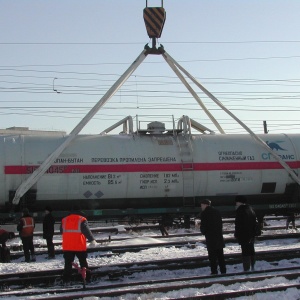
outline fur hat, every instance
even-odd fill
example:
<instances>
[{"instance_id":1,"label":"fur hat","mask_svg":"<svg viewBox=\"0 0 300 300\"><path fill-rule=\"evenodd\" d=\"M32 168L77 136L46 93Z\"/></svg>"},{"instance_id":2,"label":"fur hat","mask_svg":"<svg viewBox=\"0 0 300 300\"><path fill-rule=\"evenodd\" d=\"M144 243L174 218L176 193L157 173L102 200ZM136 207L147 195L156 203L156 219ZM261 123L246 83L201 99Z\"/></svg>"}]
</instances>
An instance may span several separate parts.
<instances>
[{"instance_id":1,"label":"fur hat","mask_svg":"<svg viewBox=\"0 0 300 300\"><path fill-rule=\"evenodd\" d=\"M73 209L69 212L72 214L81 215L81 216L85 216L85 213L82 211L81 210L79 205L75 205L71 208Z\"/></svg>"},{"instance_id":2,"label":"fur hat","mask_svg":"<svg viewBox=\"0 0 300 300\"><path fill-rule=\"evenodd\" d=\"M205 204L210 206L211 205L211 201L208 199L204 199L200 201L200 204Z\"/></svg>"},{"instance_id":3,"label":"fur hat","mask_svg":"<svg viewBox=\"0 0 300 300\"><path fill-rule=\"evenodd\" d=\"M236 196L235 201L235 202L239 202L244 204L247 203L247 198L244 196L238 195L240 196Z\"/></svg>"},{"instance_id":4,"label":"fur hat","mask_svg":"<svg viewBox=\"0 0 300 300\"><path fill-rule=\"evenodd\" d=\"M28 208L24 208L22 212L23 212L24 215L29 215L29 211Z\"/></svg>"},{"instance_id":5,"label":"fur hat","mask_svg":"<svg viewBox=\"0 0 300 300\"><path fill-rule=\"evenodd\" d=\"M45 212L46 211L52 212L52 208L50 206L46 206L45 208Z\"/></svg>"}]
</instances>

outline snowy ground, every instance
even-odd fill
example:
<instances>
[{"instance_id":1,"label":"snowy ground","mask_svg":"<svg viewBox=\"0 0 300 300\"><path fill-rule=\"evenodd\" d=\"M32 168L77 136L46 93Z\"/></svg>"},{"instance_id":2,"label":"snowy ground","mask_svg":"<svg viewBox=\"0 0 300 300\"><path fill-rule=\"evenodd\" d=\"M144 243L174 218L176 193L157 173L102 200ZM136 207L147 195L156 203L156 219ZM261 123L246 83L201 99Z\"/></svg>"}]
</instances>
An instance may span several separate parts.
<instances>
[{"instance_id":1,"label":"snowy ground","mask_svg":"<svg viewBox=\"0 0 300 300\"><path fill-rule=\"evenodd\" d=\"M206 255L207 253L205 246L202 242L204 237L193 237L197 247L193 248L188 246L180 248L172 247L160 247L159 244L165 241L154 237L160 234L155 230L145 230L141 232L122 232L121 229L118 235L112 235L112 239L115 237L129 237L131 240L117 241L112 241L111 244L120 245L151 243L157 243L157 247L143 250L137 253L125 253L118 256L106 257L100 257L101 251L96 252L89 255L88 262L90 266L101 266L104 268L112 264L155 260L158 258L172 258L193 257L199 255ZM47 270L63 268L64 262L62 255L57 255L54 260L46 260L44 255L38 255L36 263L24 263L24 256L7 264L0 264L0 270L1 274L8 273L17 273L41 270ZM162 271L150 271L143 273L143 278L138 278L141 280L154 280L170 278L190 277L195 276L210 274L210 269L207 267L201 269L170 271L166 270ZM213 285L209 288L205 289L188 289L161 295L157 294L141 296L137 298L136 295L114 298L123 300L132 299L166 299L174 297L187 297L219 290L224 290L224 286ZM256 242L256 251L269 249L272 250L282 248L300 247L299 240L294 237L291 230L291 238L288 242L285 240L262 241ZM249 297L241 297L237 299L259 299L263 300L268 299L287 299L289 300L300 299L300 292L296 289L290 289L285 292L277 292L265 294L260 294ZM279 276L275 279L263 281L258 283L249 283L241 285L238 281L239 275L236 284L231 286L227 286L226 290L242 290L245 286L249 284L256 288L267 284L269 286L277 286L287 281L285 278ZM225 253L240 253L240 248L238 244L229 242L224 250ZM286 259L280 262L278 267L282 267L300 265L300 258L291 260ZM258 261L256 264L256 270L265 270L272 269L272 265L264 261ZM227 266L227 273L236 273L242 271L242 264ZM284 225L284 220L279 221L268 221L269 226L275 226ZM169 230L170 235L183 232L187 232L185 229ZM97 234L95 239L100 239L107 238L109 234ZM8 243L12 245L21 243L18 237ZM34 238L37 243L46 244L44 239ZM125 278L120 279L123 283L135 279L123 277ZM54 241L57 242L61 241L61 236L55 236ZM106 285L112 283L108 280L104 280L101 284ZM199 227L188 230L188 232L199 231ZM286 232L285 230L277 230L273 233L281 233ZM99 299L96 297L87 297L83 299ZM174 241L180 238L169 238ZM192 239L189 237L181 239ZM18 299L16 298L6 298L7 299ZM208 281L215 280L213 278Z\"/></svg>"}]
</instances>

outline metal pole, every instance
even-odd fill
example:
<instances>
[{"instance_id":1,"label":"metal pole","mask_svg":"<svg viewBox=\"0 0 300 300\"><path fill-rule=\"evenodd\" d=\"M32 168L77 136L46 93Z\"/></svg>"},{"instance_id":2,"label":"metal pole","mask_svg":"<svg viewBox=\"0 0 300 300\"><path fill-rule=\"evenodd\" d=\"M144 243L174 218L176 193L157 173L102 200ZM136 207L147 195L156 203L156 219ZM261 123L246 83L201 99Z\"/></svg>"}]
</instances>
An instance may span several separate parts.
<instances>
[{"instance_id":1,"label":"metal pole","mask_svg":"<svg viewBox=\"0 0 300 300\"><path fill-rule=\"evenodd\" d=\"M166 52L162 54L168 64L182 82L186 87L198 103L207 115L222 134L225 134L224 130L222 128L215 118L212 115L201 100L197 94L188 83L176 67L173 59L166 53Z\"/></svg>"},{"instance_id":2,"label":"metal pole","mask_svg":"<svg viewBox=\"0 0 300 300\"><path fill-rule=\"evenodd\" d=\"M47 170L53 163L56 159L63 151L73 140L83 128L93 117L99 110L118 90L143 61L147 55L147 50L143 50L142 52L132 64L124 73L97 103L72 131L63 143L42 163L25 181L21 183L16 192L14 198L12 202L15 206L19 203L20 199L40 178Z\"/></svg>"}]
</instances>

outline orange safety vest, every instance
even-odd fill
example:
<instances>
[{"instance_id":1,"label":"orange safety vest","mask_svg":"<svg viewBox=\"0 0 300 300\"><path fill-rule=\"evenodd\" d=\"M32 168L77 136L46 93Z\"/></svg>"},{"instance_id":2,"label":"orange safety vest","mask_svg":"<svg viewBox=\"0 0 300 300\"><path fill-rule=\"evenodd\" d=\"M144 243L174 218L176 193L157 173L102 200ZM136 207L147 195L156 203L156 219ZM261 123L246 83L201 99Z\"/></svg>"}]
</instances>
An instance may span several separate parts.
<instances>
[{"instance_id":1,"label":"orange safety vest","mask_svg":"<svg viewBox=\"0 0 300 300\"><path fill-rule=\"evenodd\" d=\"M87 219L79 215L73 214L70 215L62 219L62 245L63 251L86 251L87 248L86 243L86 238L83 233L82 235L81 228L81 223Z\"/></svg>"},{"instance_id":2,"label":"orange safety vest","mask_svg":"<svg viewBox=\"0 0 300 300\"><path fill-rule=\"evenodd\" d=\"M23 223L23 227L20 233L21 238L22 237L25 237L32 236L34 231L34 219L31 217L23 217L21 219Z\"/></svg>"}]
</instances>

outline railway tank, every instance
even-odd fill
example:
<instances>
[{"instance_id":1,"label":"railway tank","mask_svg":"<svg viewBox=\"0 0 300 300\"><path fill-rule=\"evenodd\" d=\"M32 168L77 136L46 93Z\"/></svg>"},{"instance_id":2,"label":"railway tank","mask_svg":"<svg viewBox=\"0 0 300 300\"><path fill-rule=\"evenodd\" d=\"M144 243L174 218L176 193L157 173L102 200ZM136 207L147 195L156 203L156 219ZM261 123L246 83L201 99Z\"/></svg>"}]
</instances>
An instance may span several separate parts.
<instances>
[{"instance_id":1,"label":"railway tank","mask_svg":"<svg viewBox=\"0 0 300 300\"><path fill-rule=\"evenodd\" d=\"M68 137L66 136L26 135L9 135L0 137L0 206L1 212L8 212L26 206L35 211L43 210L46 205L51 205L57 210L68 210L76 204L82 209L96 212L100 215L127 215L131 213L142 215L160 214L192 214L199 213L199 201L204 198L210 198L214 206L219 207L224 215L230 215L234 210L234 199L236 195L245 195L257 211L271 213L285 212L289 210L297 211L299 207L299 186L282 166L270 153L247 134L235 134L193 133L189 130L179 129L166 130L163 123L153 121L146 129L128 133L96 135L77 135L72 142L59 156L40 179L22 198L18 206L13 208L12 202L15 192L22 182L39 167L46 158ZM274 151L281 157L295 173L299 174L300 134L263 134L258 136Z\"/></svg>"}]
</instances>

